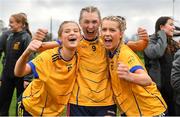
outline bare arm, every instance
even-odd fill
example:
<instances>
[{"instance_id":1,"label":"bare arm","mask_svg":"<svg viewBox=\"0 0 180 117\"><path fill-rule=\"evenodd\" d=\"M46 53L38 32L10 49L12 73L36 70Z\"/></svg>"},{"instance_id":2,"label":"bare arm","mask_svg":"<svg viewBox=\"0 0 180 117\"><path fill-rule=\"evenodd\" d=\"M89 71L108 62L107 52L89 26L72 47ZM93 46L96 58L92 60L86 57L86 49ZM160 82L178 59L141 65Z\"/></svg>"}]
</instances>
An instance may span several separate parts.
<instances>
[{"instance_id":1,"label":"bare arm","mask_svg":"<svg viewBox=\"0 0 180 117\"><path fill-rule=\"evenodd\" d=\"M55 41L51 41L53 42L43 42L41 46L38 50L38 52L42 52L48 49L51 49L59 46L60 45L60 41L59 43ZM38 29L34 36L33 35L33 40L37 40L42 41L44 40L48 32L46 29Z\"/></svg>"},{"instance_id":2,"label":"bare arm","mask_svg":"<svg viewBox=\"0 0 180 117\"><path fill-rule=\"evenodd\" d=\"M127 44L133 51L142 51L147 47L149 39L148 33L147 33L146 29L140 28L138 28L138 35L139 39L136 41L128 41Z\"/></svg>"},{"instance_id":3,"label":"bare arm","mask_svg":"<svg viewBox=\"0 0 180 117\"><path fill-rule=\"evenodd\" d=\"M51 41L53 42L43 42L41 46L38 50L40 52L42 52L48 49L50 49L60 46L56 41Z\"/></svg>"},{"instance_id":4,"label":"bare arm","mask_svg":"<svg viewBox=\"0 0 180 117\"><path fill-rule=\"evenodd\" d=\"M128 66L122 63L119 63L118 68L118 72L117 70L118 76L120 79L124 79L130 82L132 82L139 85L146 86L151 85L152 81L149 75L142 69L138 69L133 73L129 72L129 70Z\"/></svg>"},{"instance_id":5,"label":"bare arm","mask_svg":"<svg viewBox=\"0 0 180 117\"><path fill-rule=\"evenodd\" d=\"M43 29L38 29L38 31L33 35L33 39L32 40L26 49L17 61L15 67L14 72L16 76L21 77L26 75L30 73L31 72L31 68L27 62L29 58L33 51L34 52L39 51L37 50L41 47L42 43L40 40L43 40L45 37L47 33L47 30Z\"/></svg>"},{"instance_id":6,"label":"bare arm","mask_svg":"<svg viewBox=\"0 0 180 117\"><path fill-rule=\"evenodd\" d=\"M32 40L25 51L23 53L17 61L15 67L14 72L16 76L21 77L26 75L30 73L31 72L31 68L29 64L27 64L27 60L28 62L30 55L33 53L31 52L36 52L40 46L41 46L42 42L37 40Z\"/></svg>"}]
</instances>

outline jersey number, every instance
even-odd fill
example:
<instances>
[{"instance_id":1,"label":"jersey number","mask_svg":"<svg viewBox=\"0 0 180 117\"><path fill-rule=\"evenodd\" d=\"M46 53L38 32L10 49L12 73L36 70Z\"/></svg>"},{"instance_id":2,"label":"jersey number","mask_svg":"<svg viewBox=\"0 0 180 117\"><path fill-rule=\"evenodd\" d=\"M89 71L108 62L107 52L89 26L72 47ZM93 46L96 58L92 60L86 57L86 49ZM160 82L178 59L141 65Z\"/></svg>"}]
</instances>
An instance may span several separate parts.
<instances>
[{"instance_id":1,"label":"jersey number","mask_svg":"<svg viewBox=\"0 0 180 117\"><path fill-rule=\"evenodd\" d=\"M96 46L93 45L92 48L93 51L96 51Z\"/></svg>"}]
</instances>

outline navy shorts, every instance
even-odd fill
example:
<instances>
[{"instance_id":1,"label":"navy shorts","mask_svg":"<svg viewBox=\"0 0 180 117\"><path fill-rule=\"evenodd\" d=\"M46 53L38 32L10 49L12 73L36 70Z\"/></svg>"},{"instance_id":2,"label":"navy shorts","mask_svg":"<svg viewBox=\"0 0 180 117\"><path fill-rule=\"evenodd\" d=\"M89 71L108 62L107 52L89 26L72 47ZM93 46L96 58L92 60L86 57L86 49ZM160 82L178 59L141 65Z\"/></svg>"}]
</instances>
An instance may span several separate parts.
<instances>
[{"instance_id":1,"label":"navy shorts","mask_svg":"<svg viewBox=\"0 0 180 117\"><path fill-rule=\"evenodd\" d=\"M116 113L117 109L116 105L104 106L82 106L71 104L68 105L67 114L69 116L116 116Z\"/></svg>"}]
</instances>

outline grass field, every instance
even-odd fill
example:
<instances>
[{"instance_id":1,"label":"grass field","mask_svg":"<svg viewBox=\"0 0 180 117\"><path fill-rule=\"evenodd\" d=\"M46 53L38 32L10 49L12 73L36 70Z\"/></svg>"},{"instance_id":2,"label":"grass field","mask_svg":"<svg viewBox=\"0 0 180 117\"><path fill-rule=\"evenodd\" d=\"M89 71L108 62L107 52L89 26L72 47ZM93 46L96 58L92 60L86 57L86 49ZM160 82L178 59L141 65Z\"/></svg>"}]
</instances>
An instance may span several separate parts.
<instances>
[{"instance_id":1,"label":"grass field","mask_svg":"<svg viewBox=\"0 0 180 117\"><path fill-rule=\"evenodd\" d=\"M12 100L9 112L10 117L11 116L15 116L16 104L16 100L15 95L16 91L14 91L13 99ZM0 75L1 77L2 67L2 63L0 58ZM2 58L2 57L1 56L1 58Z\"/></svg>"}]
</instances>

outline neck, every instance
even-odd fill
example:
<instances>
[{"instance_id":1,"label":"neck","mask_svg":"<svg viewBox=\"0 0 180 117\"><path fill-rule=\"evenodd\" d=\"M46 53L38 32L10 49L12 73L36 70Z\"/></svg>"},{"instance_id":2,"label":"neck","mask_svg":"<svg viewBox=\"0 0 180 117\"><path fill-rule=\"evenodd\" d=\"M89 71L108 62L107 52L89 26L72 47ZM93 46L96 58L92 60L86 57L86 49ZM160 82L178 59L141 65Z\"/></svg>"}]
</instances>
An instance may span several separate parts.
<instances>
[{"instance_id":1,"label":"neck","mask_svg":"<svg viewBox=\"0 0 180 117\"><path fill-rule=\"evenodd\" d=\"M98 37L97 36L92 38L88 38L84 36L83 37L84 39L88 41L94 41L98 39Z\"/></svg>"},{"instance_id":2,"label":"neck","mask_svg":"<svg viewBox=\"0 0 180 117\"><path fill-rule=\"evenodd\" d=\"M60 48L60 54L62 58L66 61L70 61L73 57L75 53L76 50L74 48L73 50L65 48L64 46L61 50Z\"/></svg>"}]
</instances>

